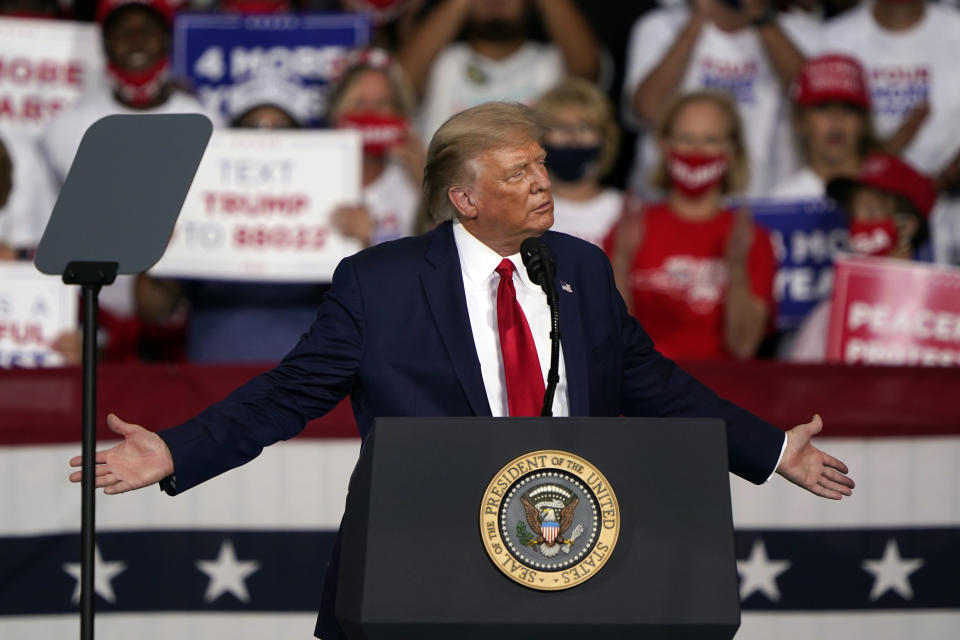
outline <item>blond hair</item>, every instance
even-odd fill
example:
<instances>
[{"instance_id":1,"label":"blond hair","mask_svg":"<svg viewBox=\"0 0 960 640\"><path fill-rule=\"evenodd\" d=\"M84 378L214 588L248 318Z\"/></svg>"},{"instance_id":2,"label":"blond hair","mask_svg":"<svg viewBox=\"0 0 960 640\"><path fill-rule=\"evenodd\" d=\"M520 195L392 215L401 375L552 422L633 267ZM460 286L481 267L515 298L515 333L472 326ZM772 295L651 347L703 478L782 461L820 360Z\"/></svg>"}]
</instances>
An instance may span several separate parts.
<instances>
[{"instance_id":1,"label":"blond hair","mask_svg":"<svg viewBox=\"0 0 960 640\"><path fill-rule=\"evenodd\" d=\"M688 106L695 103L706 103L713 104L725 114L729 124L729 138L733 151L733 157L722 185L722 193L726 194L743 191L749 182L749 165L743 133L743 126L736 107L732 100L725 93L704 90L685 93L675 98L666 108L658 124L656 131L658 140L665 141L671 137L674 125L680 113ZM650 183L657 189L668 191L671 185L664 158L661 157L651 177Z\"/></svg>"},{"instance_id":2,"label":"blond hair","mask_svg":"<svg viewBox=\"0 0 960 640\"><path fill-rule=\"evenodd\" d=\"M461 112L449 118L434 134L428 147L423 178L423 190L424 202L433 218L437 223L453 219L457 212L448 195L449 189L456 186L467 186L472 184L476 176L476 169L473 161L484 152L501 148L515 148L531 141L539 143L542 139L545 129L538 116L528 107L520 103L504 102L488 102Z\"/></svg>"},{"instance_id":3,"label":"blond hair","mask_svg":"<svg viewBox=\"0 0 960 640\"><path fill-rule=\"evenodd\" d=\"M619 146L620 130L615 118L614 109L608 97L588 81L572 77L566 79L542 95L534 106L535 111L548 123L555 112L564 107L580 107L583 111L587 122L601 133L601 149L597 164L597 177L603 177L611 170L616 160Z\"/></svg>"},{"instance_id":4,"label":"blond hair","mask_svg":"<svg viewBox=\"0 0 960 640\"><path fill-rule=\"evenodd\" d=\"M396 62L390 62L384 66L361 63L348 68L333 88L328 100L327 118L328 122L332 123L337 121L342 113L342 102L355 80L365 73L370 72L383 74L390 86L391 102L396 115L406 118L410 117L413 112L415 104L414 90L402 68Z\"/></svg>"}]
</instances>

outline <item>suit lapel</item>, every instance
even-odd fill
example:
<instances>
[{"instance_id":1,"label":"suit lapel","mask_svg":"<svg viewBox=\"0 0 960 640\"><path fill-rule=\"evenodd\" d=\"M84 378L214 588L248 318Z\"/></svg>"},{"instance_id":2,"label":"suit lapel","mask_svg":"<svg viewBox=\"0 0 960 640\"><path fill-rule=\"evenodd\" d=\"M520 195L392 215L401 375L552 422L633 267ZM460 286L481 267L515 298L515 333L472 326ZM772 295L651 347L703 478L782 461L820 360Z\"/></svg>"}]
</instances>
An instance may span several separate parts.
<instances>
[{"instance_id":1,"label":"suit lapel","mask_svg":"<svg viewBox=\"0 0 960 640\"><path fill-rule=\"evenodd\" d=\"M563 256L557 256L557 252L550 239L550 233L543 235L543 240L552 248L557 266L557 275L555 283L558 291L561 338L561 347L563 352L568 390L570 416L582 416L589 415L587 376L587 366L584 342L584 338L576 289L568 284L575 281L574 273L564 267Z\"/></svg>"},{"instance_id":2,"label":"suit lapel","mask_svg":"<svg viewBox=\"0 0 960 640\"><path fill-rule=\"evenodd\" d=\"M474 414L478 416L491 416L467 309L460 263L453 236L451 223L444 223L434 233L434 239L425 257L435 268L421 273L421 280L428 305L452 364Z\"/></svg>"}]
</instances>

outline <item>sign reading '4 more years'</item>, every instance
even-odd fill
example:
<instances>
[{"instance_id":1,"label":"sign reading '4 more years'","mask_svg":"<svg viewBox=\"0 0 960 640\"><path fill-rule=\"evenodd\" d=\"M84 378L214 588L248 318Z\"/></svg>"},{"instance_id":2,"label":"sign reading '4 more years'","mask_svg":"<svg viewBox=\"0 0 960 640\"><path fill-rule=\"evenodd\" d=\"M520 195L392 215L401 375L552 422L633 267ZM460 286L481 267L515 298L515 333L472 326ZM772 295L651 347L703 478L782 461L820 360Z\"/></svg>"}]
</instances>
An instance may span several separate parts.
<instances>
[{"instance_id":1,"label":"sign reading '4 more years'","mask_svg":"<svg viewBox=\"0 0 960 640\"><path fill-rule=\"evenodd\" d=\"M335 207L360 201L360 139L357 131L301 131L215 130L197 172L166 251L151 273L158 276L207 279L329 282L338 261L360 249L360 242L337 233L329 222Z\"/></svg>"},{"instance_id":2,"label":"sign reading '4 more years'","mask_svg":"<svg viewBox=\"0 0 960 640\"><path fill-rule=\"evenodd\" d=\"M774 283L774 294L778 304L777 317L778 328L788 330L797 328L812 309L821 301L828 298L832 290L834 273L833 262L835 256L847 250L849 235L846 221L833 202L825 199L795 201L752 201L747 204L755 223L770 232L778 262L778 267Z\"/></svg>"},{"instance_id":3,"label":"sign reading '4 more years'","mask_svg":"<svg viewBox=\"0 0 960 640\"><path fill-rule=\"evenodd\" d=\"M60 279L39 273L32 263L14 262L0 262L0 367L24 367L59 366L63 364L62 357L50 348L50 344L63 333L75 330L78 324L77 289L63 284Z\"/></svg>"},{"instance_id":4,"label":"sign reading '4 more years'","mask_svg":"<svg viewBox=\"0 0 960 640\"><path fill-rule=\"evenodd\" d=\"M827 360L835 362L892 365L960 366L960 269L885 258L862 258L846 257L837 260L835 290L832 298L827 348Z\"/></svg>"},{"instance_id":5,"label":"sign reading '4 more years'","mask_svg":"<svg viewBox=\"0 0 960 640\"><path fill-rule=\"evenodd\" d=\"M324 112L330 82L342 69L347 53L352 49L369 45L371 30L369 16L357 13L312 13L255 15L182 13L176 17L174 28L173 69L177 77L188 78L203 103L210 109L227 115L230 91L233 86L264 75L278 76L307 88L313 104L308 110L311 115L311 124L317 124L319 115Z\"/></svg>"}]
</instances>

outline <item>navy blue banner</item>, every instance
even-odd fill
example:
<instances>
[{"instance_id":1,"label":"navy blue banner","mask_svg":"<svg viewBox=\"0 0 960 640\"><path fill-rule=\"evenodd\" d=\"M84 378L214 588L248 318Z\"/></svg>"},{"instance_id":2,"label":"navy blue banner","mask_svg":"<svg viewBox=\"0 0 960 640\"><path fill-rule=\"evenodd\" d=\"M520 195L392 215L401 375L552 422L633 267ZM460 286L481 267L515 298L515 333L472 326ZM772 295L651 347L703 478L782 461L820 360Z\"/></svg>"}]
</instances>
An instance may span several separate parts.
<instances>
[{"instance_id":1,"label":"navy blue banner","mask_svg":"<svg viewBox=\"0 0 960 640\"><path fill-rule=\"evenodd\" d=\"M825 199L799 201L752 201L747 203L755 223L770 231L779 263L774 289L775 297L778 302L778 328L790 330L797 327L816 304L831 295L833 280L833 258L839 252L847 250L849 234L846 220L833 202Z\"/></svg>"},{"instance_id":2,"label":"navy blue banner","mask_svg":"<svg viewBox=\"0 0 960 640\"><path fill-rule=\"evenodd\" d=\"M319 13L252 15L181 13L175 19L173 45L173 71L176 76L188 80L207 107L226 115L228 93L232 86L258 77L277 76L306 88L314 102L310 112L320 114L324 113L330 80L338 73L349 50L369 45L371 32L369 16L361 13Z\"/></svg>"},{"instance_id":3,"label":"navy blue banner","mask_svg":"<svg viewBox=\"0 0 960 640\"><path fill-rule=\"evenodd\" d=\"M336 535L331 531L150 531L99 533L97 540L96 590L98 611L231 611L316 612L325 568ZM736 553L743 610L799 611L836 610L960 609L960 528L831 530L741 530L736 533ZM0 615L48 614L76 612L79 535L0 537Z\"/></svg>"}]
</instances>

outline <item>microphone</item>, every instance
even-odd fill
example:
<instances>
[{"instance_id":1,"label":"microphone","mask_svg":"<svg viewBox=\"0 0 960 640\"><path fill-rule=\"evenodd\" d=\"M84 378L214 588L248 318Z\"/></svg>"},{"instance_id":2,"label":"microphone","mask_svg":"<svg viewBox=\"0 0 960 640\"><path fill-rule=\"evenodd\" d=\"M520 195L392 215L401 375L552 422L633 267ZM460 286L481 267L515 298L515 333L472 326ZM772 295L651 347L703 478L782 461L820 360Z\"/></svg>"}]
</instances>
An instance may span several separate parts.
<instances>
[{"instance_id":1,"label":"microphone","mask_svg":"<svg viewBox=\"0 0 960 640\"><path fill-rule=\"evenodd\" d=\"M553 287L553 281L556 274L556 270L552 255L546 244L539 237L529 237L522 242L520 249L521 257L529 278L533 283L541 286L549 297L550 291Z\"/></svg>"},{"instance_id":2,"label":"microphone","mask_svg":"<svg viewBox=\"0 0 960 640\"><path fill-rule=\"evenodd\" d=\"M556 387L559 380L559 353L560 347L559 302L554 280L556 275L556 269L551 252L545 243L538 237L530 237L522 241L520 249L521 257L529 278L533 283L541 286L546 295L551 314L551 351L550 366L548 371L541 416L552 416L552 408Z\"/></svg>"}]
</instances>

